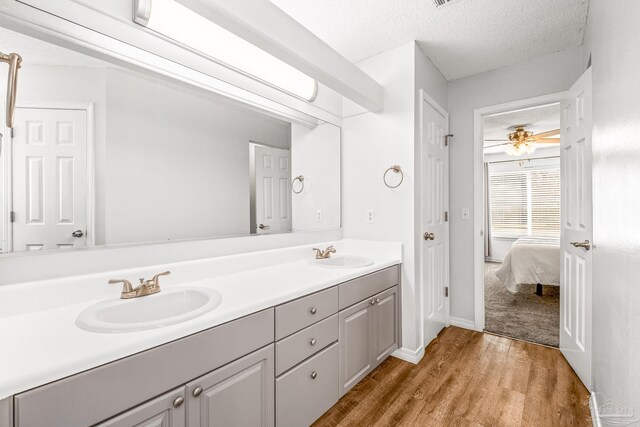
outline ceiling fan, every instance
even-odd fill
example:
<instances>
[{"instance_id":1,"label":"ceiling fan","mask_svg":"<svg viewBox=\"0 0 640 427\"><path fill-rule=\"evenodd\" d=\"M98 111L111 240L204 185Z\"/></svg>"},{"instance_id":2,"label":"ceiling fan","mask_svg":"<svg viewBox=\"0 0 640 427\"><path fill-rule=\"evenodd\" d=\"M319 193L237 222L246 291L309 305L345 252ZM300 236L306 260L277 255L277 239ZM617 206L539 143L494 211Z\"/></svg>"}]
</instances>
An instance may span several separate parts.
<instances>
[{"instance_id":1,"label":"ceiling fan","mask_svg":"<svg viewBox=\"0 0 640 427\"><path fill-rule=\"evenodd\" d=\"M547 143L556 144L560 142L560 129L552 130L535 134L532 132L525 129L527 125L513 125L514 131L507 135L508 140L484 140L488 142L494 141L498 142L505 141L501 143L484 147L487 148L505 145L507 146L506 151L507 154L515 156L519 156L525 154L532 154L535 150L535 146L532 144Z\"/></svg>"}]
</instances>

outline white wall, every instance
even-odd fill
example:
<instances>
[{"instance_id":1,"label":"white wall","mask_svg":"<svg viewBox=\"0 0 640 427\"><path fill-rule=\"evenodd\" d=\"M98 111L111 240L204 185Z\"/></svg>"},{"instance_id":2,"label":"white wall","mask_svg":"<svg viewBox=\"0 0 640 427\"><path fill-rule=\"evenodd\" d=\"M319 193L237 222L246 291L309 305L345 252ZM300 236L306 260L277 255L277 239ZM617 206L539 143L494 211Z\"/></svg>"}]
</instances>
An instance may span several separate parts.
<instances>
[{"instance_id":1,"label":"white wall","mask_svg":"<svg viewBox=\"0 0 640 427\"><path fill-rule=\"evenodd\" d=\"M448 102L450 118L450 133L454 134L450 150L450 251L451 255L450 276L451 316L474 321L473 232L473 217L466 221L461 219L461 208L469 208L473 215L474 152L473 145L474 113L475 109L567 90L581 74L581 49L577 48L538 58L522 63L490 71L454 81L449 83Z\"/></svg>"},{"instance_id":2,"label":"white wall","mask_svg":"<svg viewBox=\"0 0 640 427\"><path fill-rule=\"evenodd\" d=\"M305 230L339 228L341 224L341 211L340 204L341 200L340 183L341 174L340 143L340 128L328 123L324 123L314 128L309 128L295 124L291 124L291 139L292 177L304 175L304 187L300 194L292 193L292 230ZM298 192L300 183L296 181L295 188ZM316 216L320 210L320 221Z\"/></svg>"},{"instance_id":3,"label":"white wall","mask_svg":"<svg viewBox=\"0 0 640 427\"><path fill-rule=\"evenodd\" d=\"M638 81L640 37L637 20L640 15L640 3L636 0L591 0L584 50L584 65L592 54L593 92L593 200L594 204L593 221L594 230L593 271L593 389L600 394L600 404L608 398L634 411L634 420L640 419L640 365L638 357L640 353L640 229L638 191L640 184L640 145L637 140L640 133L640 85Z\"/></svg>"},{"instance_id":4,"label":"white wall","mask_svg":"<svg viewBox=\"0 0 640 427\"><path fill-rule=\"evenodd\" d=\"M253 140L281 148L289 148L290 124L230 107L130 72L108 69L106 88L106 140L106 233L105 244L112 244L187 239L221 236L246 235L250 233L249 210L249 141Z\"/></svg>"},{"instance_id":5,"label":"white wall","mask_svg":"<svg viewBox=\"0 0 640 427\"><path fill-rule=\"evenodd\" d=\"M424 88L446 106L446 81L424 55L417 55L415 43L412 42L357 63L360 67L383 86L385 101L384 111L377 113L361 112L345 101L344 111L352 116L343 119L343 224L345 237L403 242L402 299L402 315L403 347L409 351L417 351L421 347L419 301L417 293L415 246L417 231L415 227L416 163L416 104L420 87ZM382 177L386 169L395 163L401 166L405 176L403 184L395 189L389 189L383 184ZM366 223L367 209L373 209L375 213L375 224Z\"/></svg>"}]
</instances>

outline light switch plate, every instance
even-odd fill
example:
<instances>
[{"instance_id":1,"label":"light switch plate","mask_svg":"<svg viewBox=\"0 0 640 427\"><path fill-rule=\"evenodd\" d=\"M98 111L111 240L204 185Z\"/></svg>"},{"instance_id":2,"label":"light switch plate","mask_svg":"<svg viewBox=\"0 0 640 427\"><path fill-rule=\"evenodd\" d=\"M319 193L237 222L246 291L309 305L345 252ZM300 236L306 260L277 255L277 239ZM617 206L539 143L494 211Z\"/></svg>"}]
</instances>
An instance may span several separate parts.
<instances>
[{"instance_id":1,"label":"light switch plate","mask_svg":"<svg viewBox=\"0 0 640 427\"><path fill-rule=\"evenodd\" d=\"M470 218L470 209L468 208L462 208L461 213L463 221L464 220L469 220Z\"/></svg>"}]
</instances>

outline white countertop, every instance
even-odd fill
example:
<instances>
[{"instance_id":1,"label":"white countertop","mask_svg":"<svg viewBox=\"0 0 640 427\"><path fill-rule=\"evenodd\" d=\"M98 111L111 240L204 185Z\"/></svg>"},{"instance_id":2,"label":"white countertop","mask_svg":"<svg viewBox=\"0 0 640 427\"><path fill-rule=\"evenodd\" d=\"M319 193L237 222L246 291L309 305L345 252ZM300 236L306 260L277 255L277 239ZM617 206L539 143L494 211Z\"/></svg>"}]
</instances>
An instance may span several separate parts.
<instances>
[{"instance_id":1,"label":"white countertop","mask_svg":"<svg viewBox=\"0 0 640 427\"><path fill-rule=\"evenodd\" d=\"M75 323L78 314L88 306L101 300L118 298L121 288L106 286L106 278L135 278L140 271L131 270L5 286L0 287L0 399L136 353L238 318L402 262L400 244L392 242L345 241L335 242L339 254L350 254L371 258L375 264L361 268L322 268L309 264L311 245L167 265L174 272L162 282L163 289L187 285L216 289L222 296L222 302L216 309L197 318L178 324L151 330L122 333L98 333L81 330ZM247 269L247 265L258 267Z\"/></svg>"}]
</instances>

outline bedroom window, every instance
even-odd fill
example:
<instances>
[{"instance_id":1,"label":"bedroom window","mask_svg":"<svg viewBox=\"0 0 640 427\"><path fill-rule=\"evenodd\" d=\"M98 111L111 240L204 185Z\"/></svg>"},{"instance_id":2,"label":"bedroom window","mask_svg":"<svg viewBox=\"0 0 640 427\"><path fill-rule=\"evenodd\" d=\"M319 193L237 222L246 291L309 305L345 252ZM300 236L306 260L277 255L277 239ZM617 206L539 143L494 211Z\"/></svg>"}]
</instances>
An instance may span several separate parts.
<instances>
[{"instance_id":1,"label":"bedroom window","mask_svg":"<svg viewBox=\"0 0 640 427\"><path fill-rule=\"evenodd\" d=\"M492 237L498 237L515 238L525 236L559 237L560 231L560 172L559 168L494 172L489 173L489 180L491 227Z\"/></svg>"}]
</instances>

